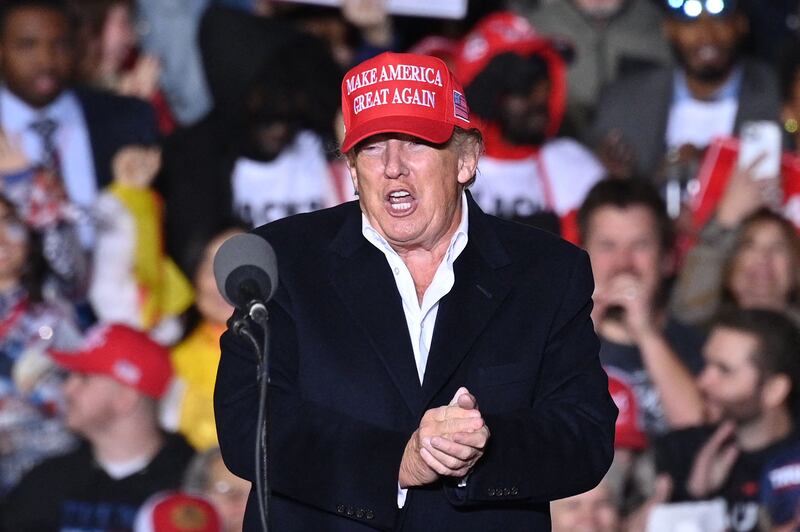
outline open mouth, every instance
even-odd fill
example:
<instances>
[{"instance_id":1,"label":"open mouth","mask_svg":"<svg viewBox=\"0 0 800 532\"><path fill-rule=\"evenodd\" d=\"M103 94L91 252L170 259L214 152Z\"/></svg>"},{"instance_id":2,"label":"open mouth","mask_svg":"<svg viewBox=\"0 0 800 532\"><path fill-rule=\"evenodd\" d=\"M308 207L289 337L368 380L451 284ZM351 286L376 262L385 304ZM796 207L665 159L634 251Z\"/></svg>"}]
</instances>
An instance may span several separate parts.
<instances>
[{"instance_id":1,"label":"open mouth","mask_svg":"<svg viewBox=\"0 0 800 532\"><path fill-rule=\"evenodd\" d=\"M414 209L416 205L416 201L413 195L407 190L402 189L393 191L386 195L386 201L390 214L397 216L404 216L410 214Z\"/></svg>"},{"instance_id":2,"label":"open mouth","mask_svg":"<svg viewBox=\"0 0 800 532\"><path fill-rule=\"evenodd\" d=\"M713 63L719 61L722 55L722 51L718 46L710 45L699 46L695 51L695 55L698 60L704 63Z\"/></svg>"}]
</instances>

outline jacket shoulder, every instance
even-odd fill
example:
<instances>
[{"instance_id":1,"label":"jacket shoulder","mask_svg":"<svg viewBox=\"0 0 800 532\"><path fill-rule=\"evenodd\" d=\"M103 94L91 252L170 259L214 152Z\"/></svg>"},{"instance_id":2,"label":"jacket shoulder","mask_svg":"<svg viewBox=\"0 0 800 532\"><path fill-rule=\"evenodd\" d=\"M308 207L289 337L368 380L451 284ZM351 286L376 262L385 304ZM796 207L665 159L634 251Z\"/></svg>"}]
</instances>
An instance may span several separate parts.
<instances>
[{"instance_id":1,"label":"jacket shoulder","mask_svg":"<svg viewBox=\"0 0 800 532\"><path fill-rule=\"evenodd\" d=\"M298 214L274 221L256 228L252 232L268 241L273 247L281 260L293 259L302 254L307 254L327 248L339 232L346 220L354 216L360 216L360 208L357 201L351 201L337 206L306 213Z\"/></svg>"},{"instance_id":2,"label":"jacket shoulder","mask_svg":"<svg viewBox=\"0 0 800 532\"><path fill-rule=\"evenodd\" d=\"M487 216L495 232L514 262L535 266L544 266L555 269L562 267L569 273L577 260L581 260L587 254L584 250L554 234L542 229L502 219L492 216Z\"/></svg>"}]
</instances>

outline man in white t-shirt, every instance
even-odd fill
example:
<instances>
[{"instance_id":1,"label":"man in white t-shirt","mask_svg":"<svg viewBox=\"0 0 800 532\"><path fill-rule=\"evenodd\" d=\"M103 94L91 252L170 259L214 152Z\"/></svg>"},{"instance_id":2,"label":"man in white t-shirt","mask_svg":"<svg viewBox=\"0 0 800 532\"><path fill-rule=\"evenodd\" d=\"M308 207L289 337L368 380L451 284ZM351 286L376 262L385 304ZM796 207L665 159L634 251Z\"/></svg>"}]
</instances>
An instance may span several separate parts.
<instances>
[{"instance_id":1,"label":"man in white t-shirt","mask_svg":"<svg viewBox=\"0 0 800 532\"><path fill-rule=\"evenodd\" d=\"M677 67L656 69L620 80L608 87L601 98L591 138L607 154L623 154L624 162L613 156L615 165L624 167L626 173L654 179L669 152L684 154L683 160L691 161L717 137L736 135L742 123L753 120L777 120L779 116L779 97L775 75L768 66L743 57L740 50L748 33L748 20L735 0L702 3L696 0L662 1L666 13L664 31L672 47Z\"/></svg>"},{"instance_id":2,"label":"man in white t-shirt","mask_svg":"<svg viewBox=\"0 0 800 532\"><path fill-rule=\"evenodd\" d=\"M486 152L479 165L480 178L470 190L482 209L497 216L526 222L552 230L574 240L574 213L593 184L604 176L605 170L590 151L571 138L556 138L565 110L566 94L566 62L567 48L558 41L539 36L526 20L510 12L494 13L482 20L464 40L457 57L457 70L471 105L472 112L478 117L485 140Z\"/></svg>"}]
</instances>

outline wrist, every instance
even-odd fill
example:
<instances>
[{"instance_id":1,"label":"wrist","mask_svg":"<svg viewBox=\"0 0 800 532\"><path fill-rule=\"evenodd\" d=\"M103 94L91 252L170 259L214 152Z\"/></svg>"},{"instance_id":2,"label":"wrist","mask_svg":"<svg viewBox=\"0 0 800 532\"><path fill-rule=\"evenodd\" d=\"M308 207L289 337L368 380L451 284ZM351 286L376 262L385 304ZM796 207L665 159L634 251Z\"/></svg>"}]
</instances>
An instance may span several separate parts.
<instances>
[{"instance_id":1,"label":"wrist","mask_svg":"<svg viewBox=\"0 0 800 532\"><path fill-rule=\"evenodd\" d=\"M633 335L636 342L640 347L642 351L646 351L645 347L654 343L661 342L663 341L663 336L661 331L652 323L647 323L634 330Z\"/></svg>"}]
</instances>

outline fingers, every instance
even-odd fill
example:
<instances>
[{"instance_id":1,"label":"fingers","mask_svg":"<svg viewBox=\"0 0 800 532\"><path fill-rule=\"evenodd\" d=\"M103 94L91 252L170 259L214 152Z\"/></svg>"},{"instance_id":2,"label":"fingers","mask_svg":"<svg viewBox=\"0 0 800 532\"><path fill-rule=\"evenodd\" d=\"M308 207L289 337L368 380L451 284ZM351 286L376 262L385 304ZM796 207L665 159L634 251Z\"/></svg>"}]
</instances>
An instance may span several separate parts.
<instances>
[{"instance_id":1,"label":"fingers","mask_svg":"<svg viewBox=\"0 0 800 532\"><path fill-rule=\"evenodd\" d=\"M433 437L422 444L435 454L440 453L461 461L466 462L473 459L481 454L481 450L475 448L470 446L455 442L454 440L442 437Z\"/></svg>"},{"instance_id":2,"label":"fingers","mask_svg":"<svg viewBox=\"0 0 800 532\"><path fill-rule=\"evenodd\" d=\"M469 472L469 467L462 463L461 467L451 468L441 462L424 446L420 451L420 456L427 465L440 476L446 476L461 477L465 475ZM453 463L451 458L448 462Z\"/></svg>"},{"instance_id":3,"label":"fingers","mask_svg":"<svg viewBox=\"0 0 800 532\"><path fill-rule=\"evenodd\" d=\"M481 413L475 409L465 409L458 406L445 406L428 411L432 413L432 419L438 422L443 422L450 419L456 419L477 418L481 417Z\"/></svg>"},{"instance_id":4,"label":"fingers","mask_svg":"<svg viewBox=\"0 0 800 532\"><path fill-rule=\"evenodd\" d=\"M722 447L724 443L734 435L736 428L734 424L728 421L720 425L707 442L704 447L707 449L711 450L715 453Z\"/></svg>"},{"instance_id":5,"label":"fingers","mask_svg":"<svg viewBox=\"0 0 800 532\"><path fill-rule=\"evenodd\" d=\"M480 430L485 426L483 418L479 417L471 417L469 418L448 419L440 423L434 436L452 435L461 432L472 432Z\"/></svg>"},{"instance_id":6,"label":"fingers","mask_svg":"<svg viewBox=\"0 0 800 532\"><path fill-rule=\"evenodd\" d=\"M730 444L722 451L719 457L719 467L721 471L728 472L730 471L738 457L740 452L737 446L733 444Z\"/></svg>"},{"instance_id":7,"label":"fingers","mask_svg":"<svg viewBox=\"0 0 800 532\"><path fill-rule=\"evenodd\" d=\"M490 435L488 427L484 426L482 430L468 433L456 433L449 436L449 439L458 444L465 445L477 450L483 450L488 442Z\"/></svg>"}]
</instances>

